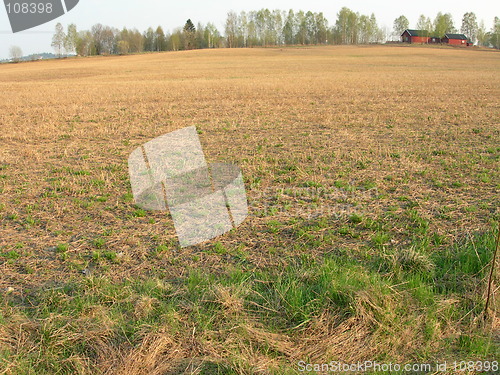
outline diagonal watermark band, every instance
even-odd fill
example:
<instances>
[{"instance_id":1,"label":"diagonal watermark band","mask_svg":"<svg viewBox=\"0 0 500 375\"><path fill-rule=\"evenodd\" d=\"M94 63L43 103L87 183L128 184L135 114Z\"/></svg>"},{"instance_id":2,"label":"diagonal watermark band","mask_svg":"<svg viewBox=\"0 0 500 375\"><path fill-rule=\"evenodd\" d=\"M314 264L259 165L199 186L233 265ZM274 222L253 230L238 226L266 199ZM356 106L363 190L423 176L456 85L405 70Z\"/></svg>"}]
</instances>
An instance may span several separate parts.
<instances>
[{"instance_id":1,"label":"diagonal watermark band","mask_svg":"<svg viewBox=\"0 0 500 375\"><path fill-rule=\"evenodd\" d=\"M191 246L208 240L225 233L242 223L248 214L247 201L241 169L235 165L218 163L207 165L196 129L192 126L163 135L148 142L131 153L128 163L133 195L137 205L148 210L165 210L169 208L180 243L182 247Z\"/></svg>"}]
</instances>

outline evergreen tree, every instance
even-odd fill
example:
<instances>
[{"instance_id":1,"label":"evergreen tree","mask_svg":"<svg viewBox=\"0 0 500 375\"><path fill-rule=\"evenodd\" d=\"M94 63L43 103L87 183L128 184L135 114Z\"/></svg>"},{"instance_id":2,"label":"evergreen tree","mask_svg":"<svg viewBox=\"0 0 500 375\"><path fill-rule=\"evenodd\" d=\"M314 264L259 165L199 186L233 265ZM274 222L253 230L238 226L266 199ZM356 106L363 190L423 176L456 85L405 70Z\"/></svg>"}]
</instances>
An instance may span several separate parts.
<instances>
[{"instance_id":1,"label":"evergreen tree","mask_svg":"<svg viewBox=\"0 0 500 375\"><path fill-rule=\"evenodd\" d=\"M194 48L195 48L195 37L196 29L191 19L188 19L185 24L183 29L184 43L184 47L186 50L190 50Z\"/></svg>"}]
</instances>

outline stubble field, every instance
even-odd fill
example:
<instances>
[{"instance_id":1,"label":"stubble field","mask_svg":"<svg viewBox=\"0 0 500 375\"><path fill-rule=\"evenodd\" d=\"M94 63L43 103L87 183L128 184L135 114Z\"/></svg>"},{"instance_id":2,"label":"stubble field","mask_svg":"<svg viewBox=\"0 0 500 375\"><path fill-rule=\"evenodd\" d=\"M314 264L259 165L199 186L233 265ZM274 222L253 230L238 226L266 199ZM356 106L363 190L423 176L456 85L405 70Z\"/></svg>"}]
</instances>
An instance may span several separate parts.
<instances>
[{"instance_id":1,"label":"stubble field","mask_svg":"<svg viewBox=\"0 0 500 375\"><path fill-rule=\"evenodd\" d=\"M487 282L500 217L499 170L500 144L500 54L494 51L411 46L336 47L203 50L131 56L72 59L0 65L0 374L294 374L301 370L299 363L375 361L382 363L426 363L498 359L500 351L498 276L487 320L483 319ZM245 222L230 233L198 246L180 248L169 213L143 211L133 203L126 159L137 146L165 133L196 124L208 162L230 162L242 167L250 212Z\"/></svg>"}]
</instances>

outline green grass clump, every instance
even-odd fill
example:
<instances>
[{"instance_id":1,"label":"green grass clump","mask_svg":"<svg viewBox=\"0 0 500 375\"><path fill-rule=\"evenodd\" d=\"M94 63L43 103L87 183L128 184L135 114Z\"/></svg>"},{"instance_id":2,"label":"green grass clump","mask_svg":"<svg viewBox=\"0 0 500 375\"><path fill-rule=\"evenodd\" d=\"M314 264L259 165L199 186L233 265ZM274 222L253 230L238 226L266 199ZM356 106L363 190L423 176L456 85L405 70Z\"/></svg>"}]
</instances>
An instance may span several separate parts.
<instances>
[{"instance_id":1,"label":"green grass clump","mask_svg":"<svg viewBox=\"0 0 500 375\"><path fill-rule=\"evenodd\" d=\"M147 213L144 209L136 209L133 214L133 216L139 218L144 217L148 214Z\"/></svg>"},{"instance_id":2,"label":"green grass clump","mask_svg":"<svg viewBox=\"0 0 500 375\"><path fill-rule=\"evenodd\" d=\"M106 239L104 238L100 237L92 240L92 244L95 248L100 249L104 247L106 243Z\"/></svg>"},{"instance_id":3,"label":"green grass clump","mask_svg":"<svg viewBox=\"0 0 500 375\"><path fill-rule=\"evenodd\" d=\"M56 245L56 252L59 253L65 253L69 248L69 244L65 243L60 243Z\"/></svg>"},{"instance_id":4,"label":"green grass clump","mask_svg":"<svg viewBox=\"0 0 500 375\"><path fill-rule=\"evenodd\" d=\"M353 214L349 217L349 221L354 224L358 224L362 222L363 220L363 219L362 215L357 214Z\"/></svg>"},{"instance_id":5,"label":"green grass clump","mask_svg":"<svg viewBox=\"0 0 500 375\"><path fill-rule=\"evenodd\" d=\"M15 260L21 257L21 254L15 250L12 250L2 254L2 256L6 259L11 260Z\"/></svg>"}]
</instances>

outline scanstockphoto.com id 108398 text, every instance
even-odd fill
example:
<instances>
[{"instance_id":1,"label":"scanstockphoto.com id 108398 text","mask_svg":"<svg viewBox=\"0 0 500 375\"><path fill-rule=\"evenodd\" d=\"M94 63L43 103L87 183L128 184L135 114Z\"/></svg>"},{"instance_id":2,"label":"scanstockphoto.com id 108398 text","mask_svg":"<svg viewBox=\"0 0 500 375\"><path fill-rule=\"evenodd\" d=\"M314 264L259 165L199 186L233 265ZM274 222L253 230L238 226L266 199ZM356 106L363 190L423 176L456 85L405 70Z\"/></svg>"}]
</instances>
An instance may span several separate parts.
<instances>
[{"instance_id":1,"label":"scanstockphoto.com id 108398 text","mask_svg":"<svg viewBox=\"0 0 500 375\"><path fill-rule=\"evenodd\" d=\"M382 363L374 361L368 361L352 363L346 363L339 361L333 361L329 363L308 363L304 361L298 361L297 368L300 373L359 373L385 372L396 373L445 373L449 371L456 373L468 373L472 371L479 373L491 374L498 373L499 367L498 361L447 361L435 363L408 363L404 364L394 363Z\"/></svg>"}]
</instances>

